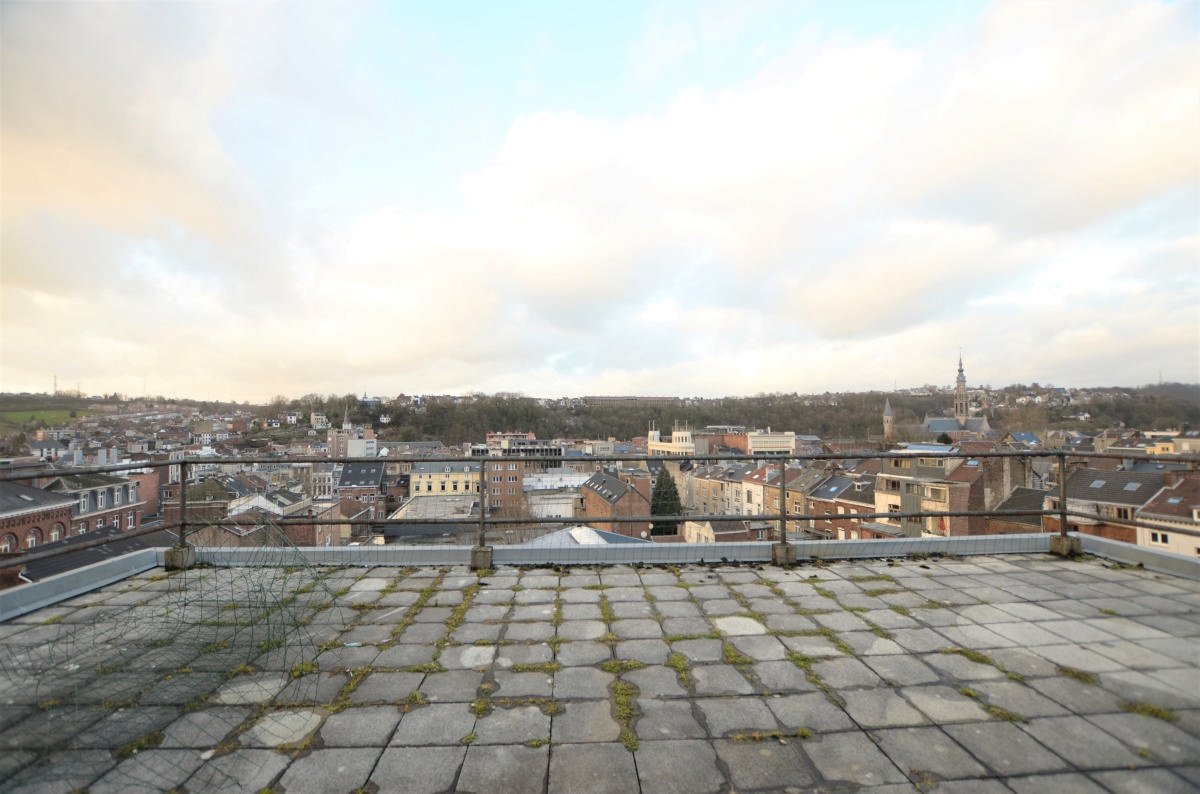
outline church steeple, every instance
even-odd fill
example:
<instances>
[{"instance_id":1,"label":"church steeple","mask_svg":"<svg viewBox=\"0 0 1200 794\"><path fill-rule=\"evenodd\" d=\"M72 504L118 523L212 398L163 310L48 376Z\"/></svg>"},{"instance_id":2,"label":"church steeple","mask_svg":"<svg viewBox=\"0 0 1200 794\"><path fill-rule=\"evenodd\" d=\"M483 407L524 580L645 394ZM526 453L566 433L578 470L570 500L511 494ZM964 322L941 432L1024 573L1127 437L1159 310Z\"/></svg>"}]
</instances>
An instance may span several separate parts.
<instances>
[{"instance_id":1,"label":"church steeple","mask_svg":"<svg viewBox=\"0 0 1200 794\"><path fill-rule=\"evenodd\" d=\"M968 400L966 386L966 380L963 367L962 358L960 352L954 402L954 416L961 426L965 426L969 414L968 405Z\"/></svg>"},{"instance_id":2,"label":"church steeple","mask_svg":"<svg viewBox=\"0 0 1200 794\"><path fill-rule=\"evenodd\" d=\"M895 441L895 426L893 410L890 402L890 398L885 398L885 405L882 416L884 441L888 442Z\"/></svg>"}]
</instances>

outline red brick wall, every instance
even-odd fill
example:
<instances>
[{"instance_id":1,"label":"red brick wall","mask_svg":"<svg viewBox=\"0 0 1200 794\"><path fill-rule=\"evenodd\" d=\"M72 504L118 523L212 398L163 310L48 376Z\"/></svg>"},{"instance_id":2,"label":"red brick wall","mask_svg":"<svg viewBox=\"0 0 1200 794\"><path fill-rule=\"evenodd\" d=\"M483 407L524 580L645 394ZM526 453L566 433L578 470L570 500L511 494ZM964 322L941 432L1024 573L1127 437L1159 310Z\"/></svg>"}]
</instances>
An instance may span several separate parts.
<instances>
[{"instance_id":1,"label":"red brick wall","mask_svg":"<svg viewBox=\"0 0 1200 794\"><path fill-rule=\"evenodd\" d=\"M33 513L0 520L0 537L9 535L11 544L15 538L13 552L27 549L28 537L35 532L40 535L39 546L51 541L51 531L57 524L60 532L59 540L67 537L72 527L70 503L60 506Z\"/></svg>"}]
</instances>

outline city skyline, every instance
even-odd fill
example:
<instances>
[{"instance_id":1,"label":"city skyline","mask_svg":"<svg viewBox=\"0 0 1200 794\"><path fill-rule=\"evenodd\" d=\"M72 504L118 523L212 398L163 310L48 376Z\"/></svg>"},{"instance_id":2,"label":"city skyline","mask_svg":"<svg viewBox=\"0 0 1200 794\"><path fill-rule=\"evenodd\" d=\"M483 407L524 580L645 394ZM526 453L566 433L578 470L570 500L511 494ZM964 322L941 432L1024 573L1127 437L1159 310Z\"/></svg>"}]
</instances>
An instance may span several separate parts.
<instances>
[{"instance_id":1,"label":"city skyline","mask_svg":"<svg viewBox=\"0 0 1200 794\"><path fill-rule=\"evenodd\" d=\"M0 130L5 157L0 179L0 391L68 389L263 402L276 395L513 392L546 397L594 394L721 396L775 392L863 391L950 382L961 353L970 384L1048 383L1073 387L1200 381L1200 122L1194 82L1200 71L1200 7L1194 2L620 3L598 7L372 4L5 3L0 8Z\"/></svg>"}]
</instances>

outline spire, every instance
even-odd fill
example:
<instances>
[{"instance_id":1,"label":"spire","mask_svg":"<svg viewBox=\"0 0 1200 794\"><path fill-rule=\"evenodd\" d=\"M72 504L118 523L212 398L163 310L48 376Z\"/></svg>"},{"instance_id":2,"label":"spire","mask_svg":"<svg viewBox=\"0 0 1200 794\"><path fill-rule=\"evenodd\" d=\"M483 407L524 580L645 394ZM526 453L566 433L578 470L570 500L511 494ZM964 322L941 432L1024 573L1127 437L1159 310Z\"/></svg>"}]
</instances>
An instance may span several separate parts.
<instances>
[{"instance_id":1,"label":"spire","mask_svg":"<svg viewBox=\"0 0 1200 794\"><path fill-rule=\"evenodd\" d=\"M969 414L965 375L963 367L961 351L960 352L954 402L954 415L961 427L965 428L967 418Z\"/></svg>"}]
</instances>

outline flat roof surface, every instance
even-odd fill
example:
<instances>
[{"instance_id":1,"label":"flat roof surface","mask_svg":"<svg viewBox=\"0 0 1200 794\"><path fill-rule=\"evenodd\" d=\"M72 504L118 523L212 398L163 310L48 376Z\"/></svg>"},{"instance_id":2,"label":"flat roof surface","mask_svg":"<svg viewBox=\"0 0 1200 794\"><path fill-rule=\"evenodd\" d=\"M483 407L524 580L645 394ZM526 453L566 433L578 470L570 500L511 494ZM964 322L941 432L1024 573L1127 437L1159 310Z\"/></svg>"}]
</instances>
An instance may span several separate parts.
<instances>
[{"instance_id":1,"label":"flat roof surface","mask_svg":"<svg viewBox=\"0 0 1200 794\"><path fill-rule=\"evenodd\" d=\"M239 791L522 792L562 794L585 792L1038 791L1196 791L1200 779L1200 582L1092 560L1064 560L1043 555L880 560L782 568L763 564L525 569L276 567L200 568L169 575L159 568L0 625L0 791Z\"/></svg>"}]
</instances>

